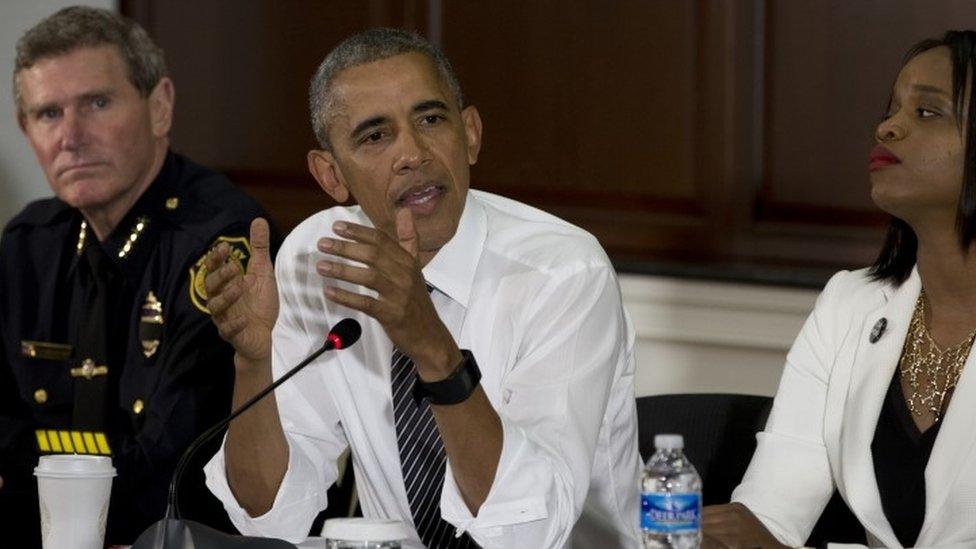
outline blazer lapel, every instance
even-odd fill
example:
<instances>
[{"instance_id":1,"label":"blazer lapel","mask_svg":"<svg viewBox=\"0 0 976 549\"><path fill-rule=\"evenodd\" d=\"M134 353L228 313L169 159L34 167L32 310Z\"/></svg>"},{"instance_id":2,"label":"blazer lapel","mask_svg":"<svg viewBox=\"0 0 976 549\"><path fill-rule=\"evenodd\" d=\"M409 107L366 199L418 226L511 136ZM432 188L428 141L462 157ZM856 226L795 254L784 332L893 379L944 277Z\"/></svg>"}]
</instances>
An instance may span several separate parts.
<instances>
[{"instance_id":1,"label":"blazer lapel","mask_svg":"<svg viewBox=\"0 0 976 549\"><path fill-rule=\"evenodd\" d=\"M858 348L851 374L851 381L844 413L844 430L842 434L841 459L845 492L849 504L866 529L887 546L900 546L883 512L870 448L886 392L898 363L910 322L913 309L921 288L918 272L914 272L900 287L887 286L883 290L887 302L880 308L867 314L861 330ZM883 320L886 326L877 342L871 343L872 331Z\"/></svg>"},{"instance_id":2,"label":"blazer lapel","mask_svg":"<svg viewBox=\"0 0 976 549\"><path fill-rule=\"evenodd\" d=\"M924 522L916 545L928 545L946 531L939 529L937 525L947 526L947 521L960 520L959 516L941 512L949 493L955 485L954 481L961 472L972 470L972 454L976 440L976 416L972 403L976 401L976 357L971 351L944 417L925 471L926 491L926 505Z\"/></svg>"}]
</instances>

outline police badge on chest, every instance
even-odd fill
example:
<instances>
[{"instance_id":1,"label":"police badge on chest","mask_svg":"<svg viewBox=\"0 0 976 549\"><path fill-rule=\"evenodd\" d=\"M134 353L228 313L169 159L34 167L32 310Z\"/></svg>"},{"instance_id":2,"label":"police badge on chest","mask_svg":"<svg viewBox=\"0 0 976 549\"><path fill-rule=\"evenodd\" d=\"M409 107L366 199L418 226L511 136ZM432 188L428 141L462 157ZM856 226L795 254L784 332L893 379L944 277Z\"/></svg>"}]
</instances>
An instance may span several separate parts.
<instances>
[{"instance_id":1,"label":"police badge on chest","mask_svg":"<svg viewBox=\"0 0 976 549\"><path fill-rule=\"evenodd\" d=\"M163 330L164 320L162 312L162 304L156 297L152 291L149 291L141 309L141 314L139 328L139 338L146 358L152 357L156 352L159 346Z\"/></svg>"}]
</instances>

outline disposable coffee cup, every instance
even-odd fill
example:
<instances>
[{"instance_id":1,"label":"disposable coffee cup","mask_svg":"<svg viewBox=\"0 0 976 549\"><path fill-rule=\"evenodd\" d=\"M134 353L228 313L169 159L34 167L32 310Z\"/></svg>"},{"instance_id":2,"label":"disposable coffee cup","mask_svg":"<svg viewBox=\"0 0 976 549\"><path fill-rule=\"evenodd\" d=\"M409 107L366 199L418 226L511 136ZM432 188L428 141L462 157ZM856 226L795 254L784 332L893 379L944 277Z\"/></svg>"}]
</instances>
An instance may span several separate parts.
<instances>
[{"instance_id":1,"label":"disposable coffee cup","mask_svg":"<svg viewBox=\"0 0 976 549\"><path fill-rule=\"evenodd\" d=\"M394 520L355 518L339 518L326 520L321 534L326 540L326 549L400 549L402 542L409 537L409 531L403 523Z\"/></svg>"},{"instance_id":2,"label":"disposable coffee cup","mask_svg":"<svg viewBox=\"0 0 976 549\"><path fill-rule=\"evenodd\" d=\"M110 457L78 455L50 455L41 457L34 471L38 484L43 549L67 548L88 549L102 549L104 545L104 536L110 498L112 479L116 474Z\"/></svg>"}]
</instances>

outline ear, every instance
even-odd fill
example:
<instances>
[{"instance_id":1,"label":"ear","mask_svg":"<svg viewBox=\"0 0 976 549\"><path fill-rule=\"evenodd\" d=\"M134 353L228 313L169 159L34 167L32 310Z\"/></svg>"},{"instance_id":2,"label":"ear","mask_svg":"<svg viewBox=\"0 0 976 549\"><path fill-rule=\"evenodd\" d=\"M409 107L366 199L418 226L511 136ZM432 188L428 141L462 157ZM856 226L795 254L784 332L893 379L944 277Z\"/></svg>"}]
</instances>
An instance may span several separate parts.
<instances>
[{"instance_id":1,"label":"ear","mask_svg":"<svg viewBox=\"0 0 976 549\"><path fill-rule=\"evenodd\" d=\"M172 123L172 119L175 97L175 92L172 80L168 77L164 77L159 81L151 92L148 98L153 135L157 138L163 138L168 136Z\"/></svg>"},{"instance_id":2,"label":"ear","mask_svg":"<svg viewBox=\"0 0 976 549\"><path fill-rule=\"evenodd\" d=\"M27 115L24 109L24 105L23 90L21 80L21 73L19 70L14 76L15 93L20 96L19 100L16 105L16 117L19 127L24 134L27 135Z\"/></svg>"},{"instance_id":3,"label":"ear","mask_svg":"<svg viewBox=\"0 0 976 549\"><path fill-rule=\"evenodd\" d=\"M349 198L350 194L349 190L341 178L338 170L338 166L334 156L331 152L324 150L310 150L307 155L308 167L310 172L324 191L338 203L343 203Z\"/></svg>"},{"instance_id":4,"label":"ear","mask_svg":"<svg viewBox=\"0 0 976 549\"><path fill-rule=\"evenodd\" d=\"M461 113L462 120L466 137L467 158L469 165L474 165L477 161L481 146L482 124L480 115L474 106L468 106Z\"/></svg>"}]
</instances>

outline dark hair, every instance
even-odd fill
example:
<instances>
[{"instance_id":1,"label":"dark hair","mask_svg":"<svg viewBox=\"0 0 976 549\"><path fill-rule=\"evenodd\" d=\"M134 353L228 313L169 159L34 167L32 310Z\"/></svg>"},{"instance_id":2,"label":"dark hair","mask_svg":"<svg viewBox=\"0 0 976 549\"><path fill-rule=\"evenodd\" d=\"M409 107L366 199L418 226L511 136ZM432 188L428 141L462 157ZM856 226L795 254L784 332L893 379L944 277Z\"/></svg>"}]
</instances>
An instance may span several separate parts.
<instances>
[{"instance_id":1,"label":"dark hair","mask_svg":"<svg viewBox=\"0 0 976 549\"><path fill-rule=\"evenodd\" d=\"M463 98L457 77L443 52L416 33L400 29L382 28L373 28L347 38L331 51L322 61L310 82L309 93L310 117L314 133L321 147L326 150L331 150L328 134L328 129L335 106L332 91L333 83L338 74L349 68L393 57L397 55L414 52L424 55L435 65L441 77L454 94L459 108L463 107Z\"/></svg>"},{"instance_id":2,"label":"dark hair","mask_svg":"<svg viewBox=\"0 0 976 549\"><path fill-rule=\"evenodd\" d=\"M972 82L976 73L976 31L966 30L962 31L949 31L940 39L927 39L913 46L905 56L904 64L922 53L938 47L948 47L951 53L954 112L961 131L965 131L966 136L962 185L956 213L956 226L962 251L967 252L976 235L976 93L971 93L965 106L967 82ZM916 262L918 242L916 234L904 220L892 216L883 247L870 271L871 278L900 284L908 278Z\"/></svg>"},{"instance_id":3,"label":"dark hair","mask_svg":"<svg viewBox=\"0 0 976 549\"><path fill-rule=\"evenodd\" d=\"M17 78L20 71L28 69L40 60L69 53L79 48L112 45L118 48L119 53L126 66L128 79L143 97L147 97L159 82L167 73L162 50L153 42L144 29L131 20L107 10L80 6L65 8L46 18L25 32L17 42L15 64L13 74L13 92L19 116L23 114L23 105Z\"/></svg>"}]
</instances>

